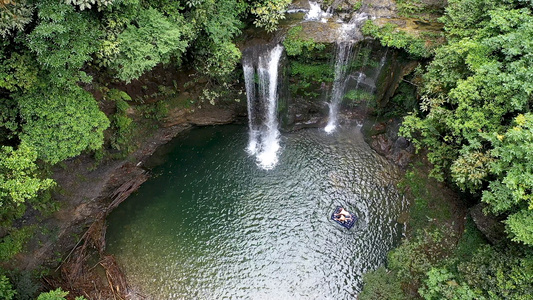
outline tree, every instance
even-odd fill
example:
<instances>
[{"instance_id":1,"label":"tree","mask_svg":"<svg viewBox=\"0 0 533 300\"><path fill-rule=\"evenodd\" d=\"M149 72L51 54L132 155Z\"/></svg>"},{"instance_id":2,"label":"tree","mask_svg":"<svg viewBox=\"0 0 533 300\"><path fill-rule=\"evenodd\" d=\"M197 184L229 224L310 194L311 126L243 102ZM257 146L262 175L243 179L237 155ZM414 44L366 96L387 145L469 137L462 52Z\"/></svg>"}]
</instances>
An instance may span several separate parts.
<instances>
[{"instance_id":1,"label":"tree","mask_svg":"<svg viewBox=\"0 0 533 300\"><path fill-rule=\"evenodd\" d=\"M37 152L39 158L52 164L77 155L86 150L95 150L100 148L104 140L103 132L109 125L109 121L104 113L100 111L96 102L92 95L78 86L73 86L67 89L62 89L52 86L37 89L33 92L16 97L23 122L20 136L21 142L34 148Z\"/></svg>"},{"instance_id":2,"label":"tree","mask_svg":"<svg viewBox=\"0 0 533 300\"><path fill-rule=\"evenodd\" d=\"M246 7L242 1L234 0L217 1L211 0L197 2L192 6L192 10L187 15L187 21L193 25L193 33L190 50L195 59L193 63L196 69L203 74L215 78L228 75L232 72L239 61L241 56L240 52L233 42L233 38L242 31L239 29L244 26L240 19L245 11Z\"/></svg>"},{"instance_id":3,"label":"tree","mask_svg":"<svg viewBox=\"0 0 533 300\"><path fill-rule=\"evenodd\" d=\"M0 299L3 300L11 300L16 295L16 291L14 291L12 286L8 278L4 275L0 275Z\"/></svg>"},{"instance_id":4,"label":"tree","mask_svg":"<svg viewBox=\"0 0 533 300\"><path fill-rule=\"evenodd\" d=\"M36 173L37 169L35 162L37 158L37 152L26 144L21 144L19 148L15 150L11 147L3 146L0 149L0 207L5 206L12 203L16 205L20 205L29 199L36 197L39 192L47 189L53 185L52 179L42 179L38 177Z\"/></svg>"},{"instance_id":5,"label":"tree","mask_svg":"<svg viewBox=\"0 0 533 300\"><path fill-rule=\"evenodd\" d=\"M506 222L508 231L515 241L533 245L533 196L531 193L533 189L533 147L533 113L519 114L514 121L514 126L501 135L496 133L491 136L487 137L492 143L493 147L492 154L496 159L491 163L491 168L496 175L502 179L491 181L488 189L484 191L482 200L490 204L494 213L511 212Z\"/></svg>"},{"instance_id":6,"label":"tree","mask_svg":"<svg viewBox=\"0 0 533 300\"><path fill-rule=\"evenodd\" d=\"M17 0L16 2L12 0L0 0L0 36L3 38L7 38L12 35L16 31L23 31L26 25L32 21L32 17L34 10L33 6L29 4L24 0Z\"/></svg>"},{"instance_id":7,"label":"tree","mask_svg":"<svg viewBox=\"0 0 533 300\"><path fill-rule=\"evenodd\" d=\"M26 38L26 45L35 55L42 69L51 73L48 79L52 83L60 85L69 85L74 84L79 81L89 82L90 78L81 69L86 63L92 59L91 55L98 50L97 43L102 34L95 19L88 13L82 13L75 11L75 7L64 2L59 2L51 0L44 0L37 3L38 13L38 24Z\"/></svg>"},{"instance_id":8,"label":"tree","mask_svg":"<svg viewBox=\"0 0 533 300\"><path fill-rule=\"evenodd\" d=\"M118 78L128 82L139 77L145 72L151 69L158 64L163 63L168 63L172 57L179 58L185 51L188 44L184 38L187 27L183 21L179 22L172 22L154 8L141 9L131 23L127 25L126 29L117 36L118 52L115 59L111 61L110 66L118 73Z\"/></svg>"},{"instance_id":9,"label":"tree","mask_svg":"<svg viewBox=\"0 0 533 300\"><path fill-rule=\"evenodd\" d=\"M531 146L529 120L524 114L530 111L533 100L533 45L529 42L533 33L533 16L530 7L519 1L496 2L485 0L450 0L444 19L448 43L436 50L436 54L425 75L421 110L406 117L401 133L412 140L417 146L428 149L428 158L434 166L433 175L441 180L452 179L463 189L483 193L483 200L491 205L493 212L510 215L506 225L514 240L533 245L533 224L530 203L532 179L528 177L533 167L531 157L519 150ZM517 131L512 121L518 118L525 121Z\"/></svg>"},{"instance_id":10,"label":"tree","mask_svg":"<svg viewBox=\"0 0 533 300\"><path fill-rule=\"evenodd\" d=\"M280 20L283 20L285 17L285 13L287 6L293 1L289 0L264 0L255 2L251 9L251 11L256 17L254 24L259 27L263 27L269 32L275 31Z\"/></svg>"}]
</instances>

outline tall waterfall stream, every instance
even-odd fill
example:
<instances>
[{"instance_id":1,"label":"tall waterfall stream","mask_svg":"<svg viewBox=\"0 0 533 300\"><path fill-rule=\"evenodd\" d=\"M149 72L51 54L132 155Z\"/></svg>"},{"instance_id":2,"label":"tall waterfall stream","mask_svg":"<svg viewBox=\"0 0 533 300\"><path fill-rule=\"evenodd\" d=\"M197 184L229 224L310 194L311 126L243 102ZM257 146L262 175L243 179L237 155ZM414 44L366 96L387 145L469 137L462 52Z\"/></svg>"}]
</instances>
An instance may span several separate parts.
<instances>
[{"instance_id":1,"label":"tall waterfall stream","mask_svg":"<svg viewBox=\"0 0 533 300\"><path fill-rule=\"evenodd\" d=\"M258 164L265 169L272 169L276 164L278 160L279 140L279 133L277 115L278 87L278 80L279 64L283 50L283 46L277 45L271 48L266 46L256 47L248 50L243 61L243 67L247 96L247 100L249 124L249 140L247 150L249 154L256 156ZM256 75L258 79L256 84Z\"/></svg>"},{"instance_id":2,"label":"tall waterfall stream","mask_svg":"<svg viewBox=\"0 0 533 300\"><path fill-rule=\"evenodd\" d=\"M154 176L108 217L107 250L114 255L132 283L153 299L353 299L361 289L363 273L382 264L388 251L396 245L402 234L403 226L395 221L407 208L406 200L396 190L394 183L398 178L398 170L377 154L364 142L359 126L340 126L334 134L327 134L321 129L309 129L283 134L278 165L269 171L259 168L244 149L250 138L244 126L228 125L193 129L184 133L167 147L166 162L153 170ZM356 214L359 219L351 230L347 230L329 219L337 204Z\"/></svg>"},{"instance_id":3,"label":"tall waterfall stream","mask_svg":"<svg viewBox=\"0 0 533 300\"><path fill-rule=\"evenodd\" d=\"M337 45L335 59L335 69L333 87L331 92L331 96L329 104L329 113L328 122L325 128L324 128L327 133L333 132L336 128L338 124L338 117L339 107L343 97L344 97L348 71L352 56L352 50L354 43L347 41L342 42L338 42Z\"/></svg>"}]
</instances>

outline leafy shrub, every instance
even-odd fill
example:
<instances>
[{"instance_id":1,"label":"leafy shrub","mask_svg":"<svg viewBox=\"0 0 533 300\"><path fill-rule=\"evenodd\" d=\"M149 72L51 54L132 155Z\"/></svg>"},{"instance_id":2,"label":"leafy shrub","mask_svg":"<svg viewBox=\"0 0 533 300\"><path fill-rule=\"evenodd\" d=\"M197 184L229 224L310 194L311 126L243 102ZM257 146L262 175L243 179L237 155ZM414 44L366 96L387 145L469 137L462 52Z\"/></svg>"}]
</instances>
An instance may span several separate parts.
<instances>
[{"instance_id":1,"label":"leafy shrub","mask_svg":"<svg viewBox=\"0 0 533 300\"><path fill-rule=\"evenodd\" d=\"M328 63L303 63L297 60L291 62L291 66L290 70L291 74L291 84L289 87L292 93L297 94L314 97L318 96L317 92L321 86L322 83L332 82L334 75L332 66Z\"/></svg>"},{"instance_id":2,"label":"leafy shrub","mask_svg":"<svg viewBox=\"0 0 533 300\"><path fill-rule=\"evenodd\" d=\"M30 199L34 198L42 191L52 187L54 183L52 179L40 179L37 173L37 152L26 144L22 144L15 151L12 147L6 146L0 146L0 206L19 205Z\"/></svg>"},{"instance_id":3,"label":"leafy shrub","mask_svg":"<svg viewBox=\"0 0 533 300\"><path fill-rule=\"evenodd\" d=\"M355 105L365 101L372 102L375 98L373 94L366 91L361 90L357 89L356 91L355 89L347 92L344 96L344 98L350 101L351 105Z\"/></svg>"},{"instance_id":4,"label":"leafy shrub","mask_svg":"<svg viewBox=\"0 0 533 300\"><path fill-rule=\"evenodd\" d=\"M37 300L64 300L67 298L65 298L69 293L70 292L65 292L58 288L58 289L40 294ZM75 300L86 300L85 298L80 296L81 297L76 297Z\"/></svg>"},{"instance_id":5,"label":"leafy shrub","mask_svg":"<svg viewBox=\"0 0 533 300\"><path fill-rule=\"evenodd\" d=\"M524 253L520 250L511 248L500 250L492 246L486 245L478 250L471 260L461 263L457 267L462 279L470 286L481 292L484 297L491 299L529 299L533 293L533 256L530 249Z\"/></svg>"},{"instance_id":6,"label":"leafy shrub","mask_svg":"<svg viewBox=\"0 0 533 300\"><path fill-rule=\"evenodd\" d=\"M360 10L362 8L363 4L363 0L358 0L354 3L353 8L353 10L356 11Z\"/></svg>"},{"instance_id":7,"label":"leafy shrub","mask_svg":"<svg viewBox=\"0 0 533 300\"><path fill-rule=\"evenodd\" d=\"M303 28L302 26L293 26L288 32L284 41L283 42L287 55L291 56L295 56L302 55L305 50L309 52L315 50L321 50L325 49L325 45L321 43L317 43L311 38L306 38L301 35Z\"/></svg>"},{"instance_id":8,"label":"leafy shrub","mask_svg":"<svg viewBox=\"0 0 533 300\"><path fill-rule=\"evenodd\" d=\"M0 300L11 300L16 295L16 291L13 288L8 278L4 275L0 275Z\"/></svg>"},{"instance_id":9,"label":"leafy shrub","mask_svg":"<svg viewBox=\"0 0 533 300\"><path fill-rule=\"evenodd\" d=\"M117 72L119 79L129 82L139 77L146 71L151 69L159 63L168 63L173 56L180 56L185 50L188 44L183 37L186 33L187 27L172 21L157 10L152 8L139 10L135 20L121 33L117 37L118 46L120 50L115 60L111 63L111 67Z\"/></svg>"},{"instance_id":10,"label":"leafy shrub","mask_svg":"<svg viewBox=\"0 0 533 300\"><path fill-rule=\"evenodd\" d=\"M22 127L23 131L20 137L23 142L33 147L38 153L38 157L52 164L77 155L86 150L94 150L100 148L104 140L103 132L109 125L109 121L104 113L100 111L98 104L92 95L77 85L66 89L53 86L41 88L32 93L28 93L16 98L19 102L21 116L25 121Z\"/></svg>"},{"instance_id":11,"label":"leafy shrub","mask_svg":"<svg viewBox=\"0 0 533 300\"><path fill-rule=\"evenodd\" d=\"M17 230L13 230L6 236L0 239L0 261L8 261L23 250L25 244L31 237L35 229L36 228L27 226Z\"/></svg>"},{"instance_id":12,"label":"leafy shrub","mask_svg":"<svg viewBox=\"0 0 533 300\"><path fill-rule=\"evenodd\" d=\"M424 282L425 285L418 290L419 294L425 299L429 300L436 299L445 299L456 300L454 299L469 300L480 299L480 295L465 283L458 284L455 279L455 276L445 268L432 268L427 274L427 278Z\"/></svg>"},{"instance_id":13,"label":"leafy shrub","mask_svg":"<svg viewBox=\"0 0 533 300\"><path fill-rule=\"evenodd\" d=\"M258 27L263 27L269 32L275 31L280 20L285 19L285 13L286 7L293 1L289 0L264 0L255 2L255 3L251 9L252 14L256 15L256 19L252 22Z\"/></svg>"},{"instance_id":14,"label":"leafy shrub","mask_svg":"<svg viewBox=\"0 0 533 300\"><path fill-rule=\"evenodd\" d=\"M371 272L366 273L363 278L364 288L358 296L358 299L363 300L380 300L384 299L393 300L406 300L407 298L402 291L400 282L397 278L395 272L388 270L383 266Z\"/></svg>"},{"instance_id":15,"label":"leafy shrub","mask_svg":"<svg viewBox=\"0 0 533 300\"><path fill-rule=\"evenodd\" d=\"M381 27L375 24L370 20L365 22L362 28L363 34L371 36L379 40L383 46L404 49L410 54L417 57L424 58L432 56L434 47L431 43L427 43L424 39L415 36L403 31L397 29L397 25L389 23Z\"/></svg>"}]
</instances>

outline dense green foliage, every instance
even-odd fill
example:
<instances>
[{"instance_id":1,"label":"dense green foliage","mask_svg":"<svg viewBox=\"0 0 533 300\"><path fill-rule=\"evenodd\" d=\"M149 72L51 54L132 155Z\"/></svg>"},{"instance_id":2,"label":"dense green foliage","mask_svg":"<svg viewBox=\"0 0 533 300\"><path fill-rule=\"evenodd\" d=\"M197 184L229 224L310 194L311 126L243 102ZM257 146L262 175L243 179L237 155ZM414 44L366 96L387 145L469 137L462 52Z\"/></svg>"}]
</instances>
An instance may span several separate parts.
<instances>
[{"instance_id":1,"label":"dense green foliage","mask_svg":"<svg viewBox=\"0 0 533 300\"><path fill-rule=\"evenodd\" d=\"M443 7L439 2L433 1L411 0L396 0L397 7L399 15L404 17L411 18L421 18L428 21L434 21L435 17L442 15L443 11Z\"/></svg>"},{"instance_id":2,"label":"dense green foliage","mask_svg":"<svg viewBox=\"0 0 533 300\"><path fill-rule=\"evenodd\" d=\"M4 275L0 275L0 299L5 300L11 300L16 295L16 291L13 288L8 278Z\"/></svg>"},{"instance_id":3,"label":"dense green foliage","mask_svg":"<svg viewBox=\"0 0 533 300\"><path fill-rule=\"evenodd\" d=\"M52 179L41 179L36 175L37 166L35 162L37 158L37 152L25 144L22 144L16 151L12 147L6 146L0 148L0 206L6 206L10 204L19 205L25 202L25 200L36 197L39 191L47 189L52 185Z\"/></svg>"},{"instance_id":4,"label":"dense green foliage","mask_svg":"<svg viewBox=\"0 0 533 300\"><path fill-rule=\"evenodd\" d=\"M389 254L387 268L375 271L385 276L385 280L373 281L374 271L366 276L367 285L360 299L375 299L379 294L384 299L421 298L428 299L530 299L533 292L533 205L531 192L533 188L533 132L532 97L533 87L532 54L533 19L531 2L527 1L449 0L445 15L441 19L445 27L446 43L434 49L434 57L427 67L419 90L421 99L414 111L405 118L401 133L415 143L419 149L427 150L427 156L433 167L431 176L443 181L451 181L470 194L472 199L489 203L489 211L504 218L509 237L518 244L506 240L497 245L488 245L470 220L458 244L427 239L436 233L433 219L437 223L446 218L442 212L432 215L431 196L424 196L431 185L414 179L412 171L407 173L407 185L416 198L411 210L411 234L400 246ZM418 50L405 42L404 34L396 35L392 27L386 30L369 23L367 28L385 44L403 48L415 54ZM418 7L417 1L400 1L400 8L406 12L409 6L416 15ZM442 231L437 237L455 240L453 232ZM402 291L398 292L397 281Z\"/></svg>"},{"instance_id":5,"label":"dense green foliage","mask_svg":"<svg viewBox=\"0 0 533 300\"><path fill-rule=\"evenodd\" d=\"M372 300L380 300L384 299L393 300L403 300L407 299L402 290L400 281L396 277L394 273L387 269L383 266L372 272L366 273L364 277L364 288L359 295L359 299Z\"/></svg>"},{"instance_id":6,"label":"dense green foliage","mask_svg":"<svg viewBox=\"0 0 533 300\"><path fill-rule=\"evenodd\" d=\"M113 87L121 88L161 65L169 69L195 70L196 77L206 79L211 90L215 84L223 83L222 89L229 90L226 82L237 81L233 72L242 55L233 41L248 21L271 31L275 29L290 1L236 0L165 0L159 1L115 0L0 0L0 253L0 262L8 261L23 250L26 242L32 237L35 227L22 226L24 222L17 221L29 211L33 216L40 217L56 209L58 204L51 201L50 188L56 184L49 178L51 166L84 153L95 151L95 157L102 157L103 146L112 152L130 153L133 146L132 137L135 126L130 110L131 96ZM0 299L11 299L13 295L5 277L0 277ZM38 299L64 299L67 293L57 290L41 295ZM167 108L164 102L154 105L156 113ZM140 115L153 108L138 109ZM151 114L161 118L161 114ZM216 93L221 97L226 94Z\"/></svg>"},{"instance_id":7,"label":"dense green foliage","mask_svg":"<svg viewBox=\"0 0 533 300\"><path fill-rule=\"evenodd\" d=\"M0 0L0 37L5 38L15 31L19 31L23 30L26 25L32 21L33 7L32 5L23 0L16 1L8 0Z\"/></svg>"},{"instance_id":8,"label":"dense green foliage","mask_svg":"<svg viewBox=\"0 0 533 300\"><path fill-rule=\"evenodd\" d=\"M278 25L279 21L285 18L285 10L288 5L293 1L290 0L262 0L256 2L252 7L251 11L256 17L253 23L260 27L264 27L268 32L274 31Z\"/></svg>"},{"instance_id":9,"label":"dense green foliage","mask_svg":"<svg viewBox=\"0 0 533 300\"><path fill-rule=\"evenodd\" d=\"M36 149L40 159L53 164L79 154L86 149L93 150L99 148L103 141L103 130L109 126L109 122L107 118L99 109L97 104L92 95L74 84L70 89L61 90L55 87L39 89L16 98L19 102L20 116L25 121L22 126L21 140Z\"/></svg>"},{"instance_id":10,"label":"dense green foliage","mask_svg":"<svg viewBox=\"0 0 533 300\"><path fill-rule=\"evenodd\" d=\"M89 14L81 14L75 10L73 6L63 3L50 0L46 1L44 0L36 5L38 12L37 26L25 38L25 45L35 54L35 58L42 69L51 75L47 80L55 84L72 84L74 80L87 81L89 80L84 72L80 70L91 58L91 56L97 49L97 42L102 33L98 28L97 23ZM91 31L86 29L91 27Z\"/></svg>"},{"instance_id":11,"label":"dense green foliage","mask_svg":"<svg viewBox=\"0 0 533 300\"><path fill-rule=\"evenodd\" d=\"M307 63L296 60L291 62L290 77L292 84L288 87L293 95L302 95L308 97L317 97L318 95L317 90L324 84L333 82L333 68L328 62L321 62Z\"/></svg>"},{"instance_id":12,"label":"dense green foliage","mask_svg":"<svg viewBox=\"0 0 533 300\"><path fill-rule=\"evenodd\" d=\"M38 296L37 300L62 300L66 299L65 297L70 293L62 291L60 288L49 292L43 293L42 293ZM83 297L76 297L75 300L85 300L85 298Z\"/></svg>"},{"instance_id":13,"label":"dense green foliage","mask_svg":"<svg viewBox=\"0 0 533 300\"><path fill-rule=\"evenodd\" d=\"M421 297L425 299L528 299L533 292L533 253L530 248L518 245L506 245L492 246L488 244L471 219L467 221L464 231L459 240L453 229L453 224L456 220L446 210L446 200L435 187L434 179L429 179L422 173L413 169L407 174L402 186L408 188L415 200L415 204L411 208L411 217L408 224L412 231L399 247L389 252L387 266L365 274L364 279L365 285L359 299L412 299Z\"/></svg>"},{"instance_id":14,"label":"dense green foliage","mask_svg":"<svg viewBox=\"0 0 533 300\"><path fill-rule=\"evenodd\" d=\"M184 20L170 20L154 8L149 8L145 10L140 10L121 33L116 36L116 41L118 49L118 53L114 59L110 59L110 67L117 71L117 77L122 80L129 81L139 77L146 71L151 69L160 63L168 63L173 55L179 57L185 50L187 43L182 37L188 28L183 26Z\"/></svg>"},{"instance_id":15,"label":"dense green foliage","mask_svg":"<svg viewBox=\"0 0 533 300\"><path fill-rule=\"evenodd\" d=\"M493 213L508 214L507 229L514 240L533 245L533 205L531 192L533 187L533 162L530 149L532 144L532 119L530 113L533 88L532 54L533 49L529 39L533 34L531 7L520 1L497 2L478 0L464 1L450 1L444 18L448 43L436 50L436 54L425 75L424 94L420 112L409 116L405 119L403 134L409 137L419 146L429 150L428 158L435 166L433 175L442 179L450 178L464 189L483 192L482 200L490 204Z\"/></svg>"},{"instance_id":16,"label":"dense green foliage","mask_svg":"<svg viewBox=\"0 0 533 300\"><path fill-rule=\"evenodd\" d=\"M426 299L530 299L533 289L533 259L532 255L512 253L512 250L501 250L488 246L484 246L477 250L470 260L458 263L456 267L450 264L446 264L441 267L434 267L429 271L423 285L419 290L420 295Z\"/></svg>"},{"instance_id":17,"label":"dense green foliage","mask_svg":"<svg viewBox=\"0 0 533 300\"><path fill-rule=\"evenodd\" d=\"M362 32L366 35L369 35L378 39L383 46L405 49L411 54L416 57L425 58L429 57L433 55L433 51L437 44L434 42L430 43L423 37L408 33L406 31L398 30L397 25L389 23L381 27L375 24L369 19L362 28ZM431 37L432 41L436 37Z\"/></svg>"}]
</instances>

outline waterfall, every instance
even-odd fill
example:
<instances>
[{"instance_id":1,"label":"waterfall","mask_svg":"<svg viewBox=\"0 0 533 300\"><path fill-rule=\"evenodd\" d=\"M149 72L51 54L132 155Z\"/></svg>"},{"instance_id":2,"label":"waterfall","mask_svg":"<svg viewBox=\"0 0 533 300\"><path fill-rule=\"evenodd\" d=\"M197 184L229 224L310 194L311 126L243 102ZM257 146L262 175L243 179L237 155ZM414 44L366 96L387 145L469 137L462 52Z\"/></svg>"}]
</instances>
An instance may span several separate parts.
<instances>
[{"instance_id":1,"label":"waterfall","mask_svg":"<svg viewBox=\"0 0 533 300\"><path fill-rule=\"evenodd\" d=\"M254 118L253 114L255 110L254 108L255 104L255 85L254 81L255 71L252 65L243 64L243 68L244 74L247 102L248 121L249 127L249 140L247 148L248 153L255 154L257 150L257 141L258 129L256 124L254 124Z\"/></svg>"},{"instance_id":2,"label":"waterfall","mask_svg":"<svg viewBox=\"0 0 533 300\"><path fill-rule=\"evenodd\" d=\"M350 41L346 41L342 42L337 42L336 56L335 60L334 79L329 106L329 115L328 122L325 128L326 133L330 133L334 131L338 124L338 114L339 106L345 93L345 81L349 65L352 55L352 48L354 43Z\"/></svg>"},{"instance_id":3,"label":"waterfall","mask_svg":"<svg viewBox=\"0 0 533 300\"><path fill-rule=\"evenodd\" d=\"M243 67L247 97L249 126L249 140L247 148L247 152L251 155L255 155L259 166L265 169L271 169L276 165L278 160L279 140L280 133L279 133L277 116L278 82L278 74L279 64L283 50L282 45L278 45L271 49L259 48L255 48L244 52Z\"/></svg>"},{"instance_id":4,"label":"waterfall","mask_svg":"<svg viewBox=\"0 0 533 300\"><path fill-rule=\"evenodd\" d=\"M328 122L324 130L328 133L330 133L334 131L338 124L338 117L339 107L343 99L345 92L347 79L348 79L350 63L353 55L352 50L354 43L361 38L356 36L357 30L369 16L365 12L354 16L350 22L346 24L342 24L337 41L334 72L334 80L329 103L329 109ZM362 74L359 73L358 82L364 79Z\"/></svg>"},{"instance_id":5,"label":"waterfall","mask_svg":"<svg viewBox=\"0 0 533 300\"><path fill-rule=\"evenodd\" d=\"M320 4L316 2L310 1L309 2L310 8L308 12L305 17L306 22L307 21L319 21L326 24L327 20L333 15L331 13L325 12L322 10Z\"/></svg>"}]
</instances>

